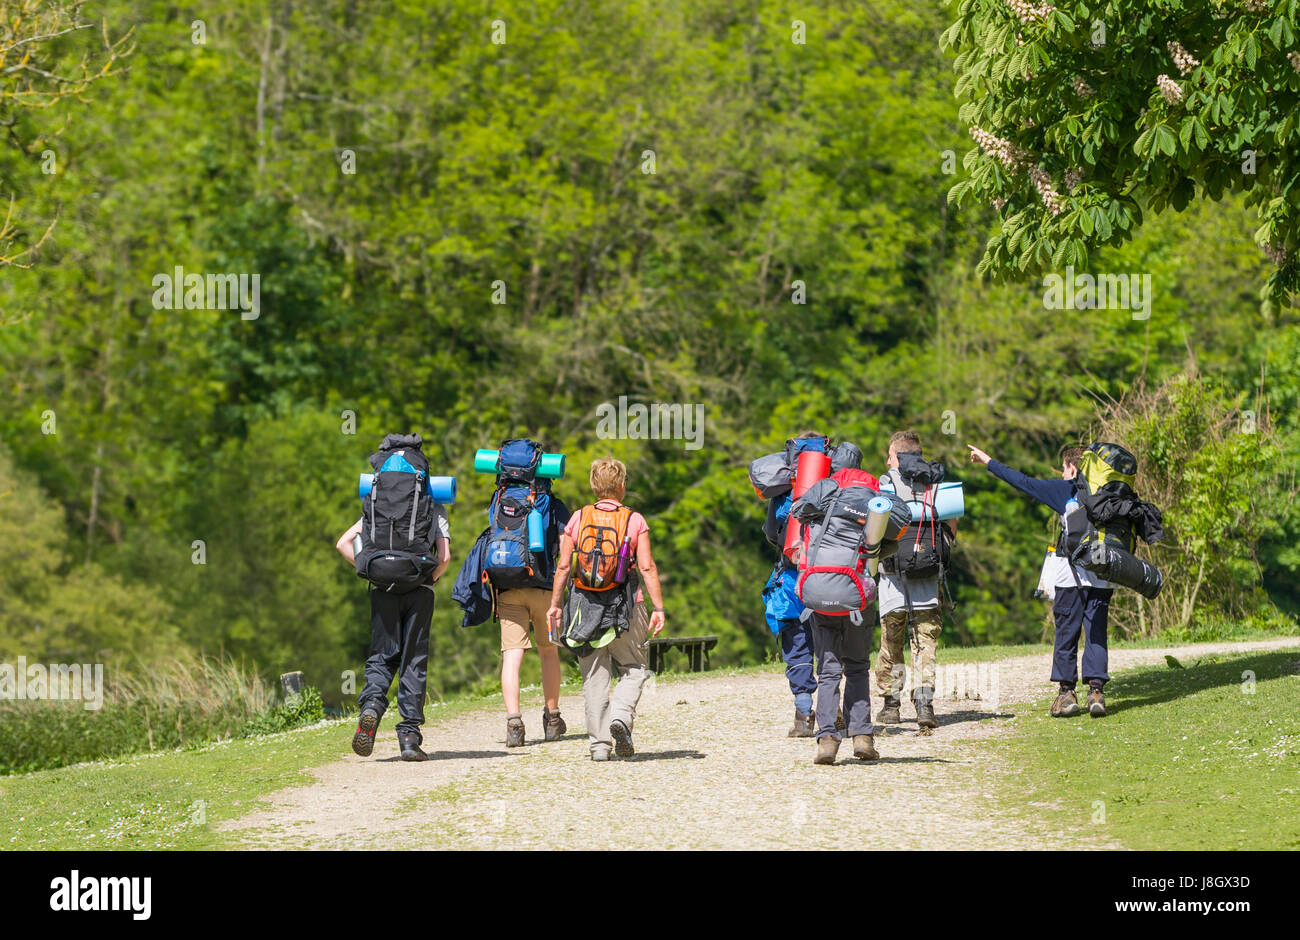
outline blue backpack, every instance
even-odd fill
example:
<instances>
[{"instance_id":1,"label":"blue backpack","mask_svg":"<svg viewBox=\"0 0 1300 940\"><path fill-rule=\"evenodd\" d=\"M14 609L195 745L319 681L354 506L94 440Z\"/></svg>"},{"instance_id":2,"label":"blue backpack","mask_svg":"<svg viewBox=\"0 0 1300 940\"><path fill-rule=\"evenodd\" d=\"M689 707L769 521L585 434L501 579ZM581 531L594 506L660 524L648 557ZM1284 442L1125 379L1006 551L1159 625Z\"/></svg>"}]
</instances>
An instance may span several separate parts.
<instances>
[{"instance_id":1,"label":"blue backpack","mask_svg":"<svg viewBox=\"0 0 1300 940\"><path fill-rule=\"evenodd\" d=\"M551 588L558 552L558 526L568 522L569 512L562 502L550 494L550 481L535 475L543 452L541 445L531 439L504 441L499 449L497 469L497 488L488 509L487 543L483 560L483 570L498 591L529 587ZM530 546L529 517L535 512L539 515L544 544L540 550Z\"/></svg>"}]
</instances>

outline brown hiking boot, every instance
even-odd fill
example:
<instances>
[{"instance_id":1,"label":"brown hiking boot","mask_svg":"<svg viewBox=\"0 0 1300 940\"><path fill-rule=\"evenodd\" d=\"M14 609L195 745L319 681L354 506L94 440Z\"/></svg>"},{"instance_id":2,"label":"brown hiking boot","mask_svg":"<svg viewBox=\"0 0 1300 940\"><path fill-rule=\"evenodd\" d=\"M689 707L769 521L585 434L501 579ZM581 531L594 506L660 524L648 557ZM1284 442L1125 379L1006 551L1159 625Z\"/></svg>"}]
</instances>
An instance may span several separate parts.
<instances>
[{"instance_id":1,"label":"brown hiking boot","mask_svg":"<svg viewBox=\"0 0 1300 940\"><path fill-rule=\"evenodd\" d=\"M828 735L818 739L816 752L813 763L819 765L829 765L834 764L840 744L840 740Z\"/></svg>"},{"instance_id":2,"label":"brown hiking boot","mask_svg":"<svg viewBox=\"0 0 1300 940\"><path fill-rule=\"evenodd\" d=\"M525 743L525 727L521 717L517 715L515 716L508 716L506 743L507 748L523 746Z\"/></svg>"},{"instance_id":3,"label":"brown hiking boot","mask_svg":"<svg viewBox=\"0 0 1300 940\"><path fill-rule=\"evenodd\" d=\"M1103 717L1106 713L1104 695L1101 686L1092 686L1086 700L1086 706L1091 717Z\"/></svg>"},{"instance_id":4,"label":"brown hiking boot","mask_svg":"<svg viewBox=\"0 0 1300 940\"><path fill-rule=\"evenodd\" d=\"M885 696L884 701L884 705L877 715L875 721L880 724L897 724L901 722L900 705L902 704L898 698L891 696Z\"/></svg>"},{"instance_id":5,"label":"brown hiking boot","mask_svg":"<svg viewBox=\"0 0 1300 940\"><path fill-rule=\"evenodd\" d=\"M812 715L800 712L796 707L794 722L792 727L789 731L787 736L801 738L810 737L814 737L816 732Z\"/></svg>"},{"instance_id":6,"label":"brown hiking boot","mask_svg":"<svg viewBox=\"0 0 1300 940\"><path fill-rule=\"evenodd\" d=\"M544 708L543 716L544 734L545 741L556 741L566 733L567 727L558 709L554 711Z\"/></svg>"},{"instance_id":7,"label":"brown hiking boot","mask_svg":"<svg viewBox=\"0 0 1300 940\"><path fill-rule=\"evenodd\" d=\"M1057 698L1052 705L1049 714L1053 717L1070 717L1078 714L1080 710L1074 689L1062 688Z\"/></svg>"},{"instance_id":8,"label":"brown hiking boot","mask_svg":"<svg viewBox=\"0 0 1300 940\"><path fill-rule=\"evenodd\" d=\"M853 735L853 749L854 757L860 760L867 761L875 760L879 758L879 754L874 745L874 740L872 735L868 734Z\"/></svg>"}]
</instances>

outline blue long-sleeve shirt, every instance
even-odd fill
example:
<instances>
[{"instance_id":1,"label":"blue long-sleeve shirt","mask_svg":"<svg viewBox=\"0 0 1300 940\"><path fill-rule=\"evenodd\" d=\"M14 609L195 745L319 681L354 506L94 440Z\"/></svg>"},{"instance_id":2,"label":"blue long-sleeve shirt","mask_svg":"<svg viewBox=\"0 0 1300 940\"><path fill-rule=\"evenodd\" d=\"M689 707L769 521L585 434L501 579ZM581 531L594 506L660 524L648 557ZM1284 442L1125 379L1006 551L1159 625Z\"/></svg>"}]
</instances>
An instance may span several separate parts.
<instances>
[{"instance_id":1,"label":"blue long-sleeve shirt","mask_svg":"<svg viewBox=\"0 0 1300 940\"><path fill-rule=\"evenodd\" d=\"M1032 478L995 460L990 460L987 466L989 471L1004 481L1061 514L1065 513L1067 502L1076 495L1073 481L1061 479L1042 479Z\"/></svg>"},{"instance_id":2,"label":"blue long-sleeve shirt","mask_svg":"<svg viewBox=\"0 0 1300 940\"><path fill-rule=\"evenodd\" d=\"M990 460L987 466L990 472L1019 490L1051 508L1060 515L1065 514L1067 502L1077 494L1073 480L1032 478L995 460ZM1112 585L1081 566L1072 564L1065 558L1057 556L1051 576L1057 589L1088 586L1109 589Z\"/></svg>"}]
</instances>

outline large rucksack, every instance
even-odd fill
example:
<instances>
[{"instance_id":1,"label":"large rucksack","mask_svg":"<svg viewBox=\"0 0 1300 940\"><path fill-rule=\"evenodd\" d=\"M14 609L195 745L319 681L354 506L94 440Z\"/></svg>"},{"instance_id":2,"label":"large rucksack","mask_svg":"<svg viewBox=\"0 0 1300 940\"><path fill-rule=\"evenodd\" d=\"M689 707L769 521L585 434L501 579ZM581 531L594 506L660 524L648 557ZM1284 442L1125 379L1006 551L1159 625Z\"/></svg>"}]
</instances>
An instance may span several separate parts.
<instances>
[{"instance_id":1,"label":"large rucksack","mask_svg":"<svg viewBox=\"0 0 1300 940\"><path fill-rule=\"evenodd\" d=\"M369 460L374 472L372 488L362 501L363 514L360 549L355 556L356 572L379 589L396 593L404 593L426 583L437 565L432 543L437 536L434 526L436 504L426 491L429 464L422 450L422 438L417 434L388 434Z\"/></svg>"},{"instance_id":2,"label":"large rucksack","mask_svg":"<svg viewBox=\"0 0 1300 940\"><path fill-rule=\"evenodd\" d=\"M904 538L900 539L896 554L883 564L888 573L914 579L942 578L949 567L952 537L949 528L934 518L934 501L937 485L943 480L944 468L941 463L923 460L919 455L901 454L899 458L900 467L889 470L888 475L896 494L905 500L919 502L922 507L922 518Z\"/></svg>"},{"instance_id":3,"label":"large rucksack","mask_svg":"<svg viewBox=\"0 0 1300 940\"><path fill-rule=\"evenodd\" d=\"M498 450L497 487L488 509L488 536L483 570L498 591L529 587L550 588L553 580L558 539L549 481L536 475L543 451L541 445L532 440L518 439L503 442ZM540 514L545 546L542 551L535 552L529 548L529 515L535 511Z\"/></svg>"},{"instance_id":4,"label":"large rucksack","mask_svg":"<svg viewBox=\"0 0 1300 940\"><path fill-rule=\"evenodd\" d=\"M879 495L877 478L859 469L844 469L815 484L792 506L791 515L804 524L803 549L795 591L806 609L833 616L849 616L854 623L861 622L862 613L876 597L875 581L866 571L867 561L864 542L870 501Z\"/></svg>"},{"instance_id":5,"label":"large rucksack","mask_svg":"<svg viewBox=\"0 0 1300 940\"><path fill-rule=\"evenodd\" d=\"M1117 444L1101 442L1088 445L1080 459L1074 483L1080 510L1067 515L1058 544L1058 553L1108 581L1133 589L1149 599L1157 596L1164 585L1160 570L1134 554L1138 537L1151 544L1163 538L1162 517L1159 508L1139 498L1133 488L1138 470L1137 460L1132 453Z\"/></svg>"}]
</instances>

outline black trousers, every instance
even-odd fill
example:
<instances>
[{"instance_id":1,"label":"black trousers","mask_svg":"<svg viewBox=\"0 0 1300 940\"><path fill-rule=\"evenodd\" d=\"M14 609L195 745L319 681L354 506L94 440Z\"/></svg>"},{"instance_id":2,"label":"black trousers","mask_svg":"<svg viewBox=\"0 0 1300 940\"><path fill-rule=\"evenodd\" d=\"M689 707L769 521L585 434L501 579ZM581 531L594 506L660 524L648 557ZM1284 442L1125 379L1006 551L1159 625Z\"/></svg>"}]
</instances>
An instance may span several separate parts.
<instances>
[{"instance_id":1,"label":"black trousers","mask_svg":"<svg viewBox=\"0 0 1300 940\"><path fill-rule=\"evenodd\" d=\"M417 732L424 719L423 707L425 696L430 627L434 604L434 592L430 586L421 586L403 595L372 589L370 593L372 613L371 652L365 666L365 685L358 701L359 708L372 707L382 716L389 704L387 693L395 675L398 679L396 701L402 719L397 725L398 733Z\"/></svg>"}]
</instances>

